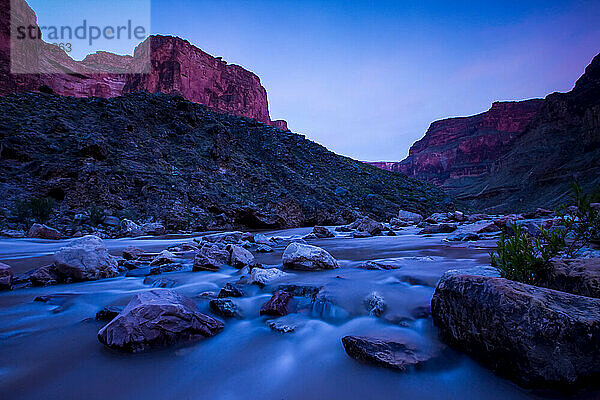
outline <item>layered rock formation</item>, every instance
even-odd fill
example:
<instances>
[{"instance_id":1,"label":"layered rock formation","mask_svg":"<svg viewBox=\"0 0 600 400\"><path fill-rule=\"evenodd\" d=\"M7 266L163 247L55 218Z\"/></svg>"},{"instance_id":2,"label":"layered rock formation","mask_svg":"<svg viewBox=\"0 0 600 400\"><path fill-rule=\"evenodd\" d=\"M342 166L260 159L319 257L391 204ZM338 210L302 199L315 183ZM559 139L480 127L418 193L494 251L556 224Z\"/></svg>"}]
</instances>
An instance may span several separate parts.
<instances>
[{"instance_id":1,"label":"layered rock formation","mask_svg":"<svg viewBox=\"0 0 600 400\"><path fill-rule=\"evenodd\" d=\"M404 177L337 155L297 134L283 132L252 119L218 113L180 98L161 94L137 93L109 99L69 97L37 93L0 96L0 212L0 221L22 229L18 214L13 213L17 202L35 198L53 198L57 204L47 223L69 236L77 227L77 215L86 213L91 208L102 209L108 215L139 222L161 222L167 230L230 228L242 227L267 228L342 224L354 221L362 212L380 220L388 220L404 208L429 213L446 207L451 201L442 191L429 184Z\"/></svg>"},{"instance_id":2,"label":"layered rock formation","mask_svg":"<svg viewBox=\"0 0 600 400\"><path fill-rule=\"evenodd\" d=\"M90 55L80 62L74 61L62 50L41 40L28 42L28 48L19 53L27 55L18 59L16 69L20 71L39 72L34 74L11 74L10 20L11 10L10 0L0 0L0 95L19 92L36 91L45 85L57 94L78 97L97 97L108 98L141 91L179 95L190 101L203 104L218 111L251 118L287 131L287 123L282 120L272 121L269 114L266 89L261 85L259 77L239 66L228 64L220 58L215 58L180 38L168 36L151 36L137 47L133 57L101 52ZM12 10L18 25L27 26L36 24L36 15L23 0ZM149 62L148 73L133 73L147 69L141 63Z\"/></svg>"},{"instance_id":3,"label":"layered rock formation","mask_svg":"<svg viewBox=\"0 0 600 400\"><path fill-rule=\"evenodd\" d=\"M489 172L491 166L509 147L520 133L522 133L532 120L543 103L541 98L517 102L495 102L489 111L473 116L447 119L433 122L423 138L415 143L410 149L408 158L400 162L381 162L372 164L391 171L404 173L409 176L428 181L440 185L452 186L453 181L465 177L477 177Z\"/></svg>"}]
</instances>

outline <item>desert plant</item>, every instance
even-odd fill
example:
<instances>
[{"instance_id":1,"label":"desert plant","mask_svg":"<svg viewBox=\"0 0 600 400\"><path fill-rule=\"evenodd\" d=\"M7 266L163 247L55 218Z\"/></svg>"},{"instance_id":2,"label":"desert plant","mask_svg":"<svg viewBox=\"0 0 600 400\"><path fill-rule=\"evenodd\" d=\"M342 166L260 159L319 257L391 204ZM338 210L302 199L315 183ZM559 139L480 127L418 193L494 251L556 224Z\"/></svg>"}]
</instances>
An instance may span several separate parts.
<instances>
[{"instance_id":1,"label":"desert plant","mask_svg":"<svg viewBox=\"0 0 600 400\"><path fill-rule=\"evenodd\" d=\"M100 225L104 220L106 216L105 210L96 204L94 203L92 204L91 204L88 210L88 213L91 224L95 226Z\"/></svg>"},{"instance_id":2,"label":"desert plant","mask_svg":"<svg viewBox=\"0 0 600 400\"><path fill-rule=\"evenodd\" d=\"M37 222L43 223L47 222L55 206L55 200L51 198L32 198L27 200L20 200L15 203L15 214L20 220L25 221L32 219Z\"/></svg>"},{"instance_id":3,"label":"desert plant","mask_svg":"<svg viewBox=\"0 0 600 400\"><path fill-rule=\"evenodd\" d=\"M584 194L580 186L575 182L572 187L574 207L569 207L563 206L559 212L559 216L561 223L565 228L569 235L569 244L565 250L566 256L573 257L582 248L589 245L593 241L600 239L600 211L592 206L592 201L596 200L596 195Z\"/></svg>"}]
</instances>

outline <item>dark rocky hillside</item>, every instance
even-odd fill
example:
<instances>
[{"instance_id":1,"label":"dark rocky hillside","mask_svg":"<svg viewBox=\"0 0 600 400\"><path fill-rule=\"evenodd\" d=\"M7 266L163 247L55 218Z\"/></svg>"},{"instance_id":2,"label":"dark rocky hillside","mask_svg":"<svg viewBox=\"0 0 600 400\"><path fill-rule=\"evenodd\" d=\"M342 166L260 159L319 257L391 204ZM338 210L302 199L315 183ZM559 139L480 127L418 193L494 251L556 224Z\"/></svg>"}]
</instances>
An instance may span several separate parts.
<instances>
[{"instance_id":1,"label":"dark rocky hillside","mask_svg":"<svg viewBox=\"0 0 600 400\"><path fill-rule=\"evenodd\" d=\"M380 219L395 216L400 208L428 212L448 207L451 201L442 191L427 184L337 155L297 134L282 131L251 119L218 113L179 97L141 93L108 99L65 97L31 92L0 97L0 201L1 225L15 225L14 203L31 198L54 198L57 204L49 223L59 227L71 224L75 215L89 209L93 205L105 210L107 214L139 221L161 221L171 230L243 227L252 228L268 228L349 222L362 212Z\"/></svg>"}]
</instances>

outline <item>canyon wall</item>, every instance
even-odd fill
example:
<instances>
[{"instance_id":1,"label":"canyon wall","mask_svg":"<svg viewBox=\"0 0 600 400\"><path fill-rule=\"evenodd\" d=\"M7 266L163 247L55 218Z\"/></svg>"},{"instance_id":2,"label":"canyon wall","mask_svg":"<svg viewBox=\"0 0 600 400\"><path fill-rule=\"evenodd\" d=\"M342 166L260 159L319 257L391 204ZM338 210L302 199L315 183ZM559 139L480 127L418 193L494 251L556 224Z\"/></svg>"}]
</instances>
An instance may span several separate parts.
<instances>
[{"instance_id":1,"label":"canyon wall","mask_svg":"<svg viewBox=\"0 0 600 400\"><path fill-rule=\"evenodd\" d=\"M252 118L280 129L287 130L287 123L282 120L271 121L266 92L257 75L237 65L229 64L204 52L181 38L169 36L151 36L137 47L133 57L101 52L90 55L80 62L74 61L62 50L41 40L30 42L24 57L19 62L26 65L28 70L44 72L33 74L11 74L11 56L10 29L11 7L10 0L0 0L0 95L21 92L36 91L45 86L56 94L77 97L97 97L108 98L141 91L178 95L190 101L203 104L217 111ZM23 26L36 25L37 20L34 11L23 1L18 3L12 11L13 17ZM149 70L142 74L131 73L140 71L139 64L146 61L149 53Z\"/></svg>"}]
</instances>

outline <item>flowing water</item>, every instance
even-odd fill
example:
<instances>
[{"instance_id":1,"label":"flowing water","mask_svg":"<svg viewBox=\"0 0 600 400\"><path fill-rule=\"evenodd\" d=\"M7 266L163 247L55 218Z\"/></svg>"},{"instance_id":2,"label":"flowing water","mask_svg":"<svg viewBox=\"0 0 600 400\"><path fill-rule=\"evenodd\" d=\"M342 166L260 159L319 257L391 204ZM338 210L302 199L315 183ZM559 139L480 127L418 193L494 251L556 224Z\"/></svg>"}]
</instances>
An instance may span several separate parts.
<instances>
[{"instance_id":1,"label":"flowing water","mask_svg":"<svg viewBox=\"0 0 600 400\"><path fill-rule=\"evenodd\" d=\"M323 272L295 272L283 281L324 286L317 302L299 298L294 299L295 313L283 319L296 325L294 333L283 333L271 330L266 323L272 318L258 316L260 306L269 299L272 288L254 289L249 296L239 300L244 319L226 319L226 330L214 337L197 343L175 346L140 354L123 354L105 348L97 339L97 333L104 323L93 319L95 313L106 305L125 305L134 294L152 288L141 275L42 288L29 288L0 293L0 398L11 399L334 399L516 399L561 398L560 394L532 392L500 378L465 355L446 348L439 356L418 369L400 373L359 363L347 356L340 340L344 335L365 335L384 338L401 338L426 349L442 349L430 316L423 312L430 302L436 281L446 270L487 265L492 240L451 245L442 241L444 235L418 236L414 229L404 229L396 236L359 239L340 237L309 241L324 248L340 261L341 269ZM240 270L225 269L218 272L176 272L161 275L172 281L173 289L194 299L202 312L209 312L207 300L199 296L202 292L219 290L224 284L239 279ZM0 240L0 258L20 273L47 263L51 254L66 243L38 240ZM111 253L118 254L122 248L131 245L157 252L174 244L190 241L190 237L168 237L161 239L126 239L104 240ZM386 313L380 317L370 316L364 305L364 298L375 290L387 303ZM387 271L374 271L355 268L366 260L384 260L401 268ZM269 266L280 264L284 247L282 243L271 253L256 255L260 262ZM310 228L268 232L267 236L294 237L310 233ZM53 295L48 303L32 301L39 295ZM578 393L575 398L596 399L598 395Z\"/></svg>"}]
</instances>

